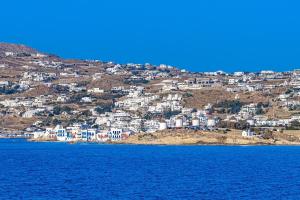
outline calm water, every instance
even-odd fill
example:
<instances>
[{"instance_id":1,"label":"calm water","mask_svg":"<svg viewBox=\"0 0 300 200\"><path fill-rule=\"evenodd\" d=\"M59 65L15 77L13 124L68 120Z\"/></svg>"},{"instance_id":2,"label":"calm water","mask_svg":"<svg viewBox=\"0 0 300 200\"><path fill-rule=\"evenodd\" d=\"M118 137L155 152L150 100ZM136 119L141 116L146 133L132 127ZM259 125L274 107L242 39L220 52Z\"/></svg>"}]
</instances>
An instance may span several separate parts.
<instances>
[{"instance_id":1,"label":"calm water","mask_svg":"<svg viewBox=\"0 0 300 200\"><path fill-rule=\"evenodd\" d=\"M60 143L30 143L23 140L0 140L0 199L300 199L300 147L285 147L263 146L252 147L208 146L139 146L80 144L72 145Z\"/></svg>"}]
</instances>

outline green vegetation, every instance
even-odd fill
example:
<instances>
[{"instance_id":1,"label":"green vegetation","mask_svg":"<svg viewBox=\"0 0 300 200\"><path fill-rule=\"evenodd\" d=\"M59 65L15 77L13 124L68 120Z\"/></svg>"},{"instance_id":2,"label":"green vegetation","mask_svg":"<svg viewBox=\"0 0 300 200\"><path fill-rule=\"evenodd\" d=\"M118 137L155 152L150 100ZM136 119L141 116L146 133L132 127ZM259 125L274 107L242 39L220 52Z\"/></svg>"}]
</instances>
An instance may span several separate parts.
<instances>
[{"instance_id":1,"label":"green vegetation","mask_svg":"<svg viewBox=\"0 0 300 200\"><path fill-rule=\"evenodd\" d=\"M238 113L241 109L241 108L244 104L242 103L238 100L227 100L220 102L214 105L213 106L213 110L219 113L225 114L223 113L230 114L234 114Z\"/></svg>"},{"instance_id":2,"label":"green vegetation","mask_svg":"<svg viewBox=\"0 0 300 200\"><path fill-rule=\"evenodd\" d=\"M70 107L66 106L55 106L53 109L53 114L55 115L59 115L64 112L68 113L69 115L71 113L72 109Z\"/></svg>"},{"instance_id":3,"label":"green vegetation","mask_svg":"<svg viewBox=\"0 0 300 200\"><path fill-rule=\"evenodd\" d=\"M289 126L285 129L290 130L300 130L300 122L296 120L293 120L290 125L291 126Z\"/></svg>"},{"instance_id":4,"label":"green vegetation","mask_svg":"<svg viewBox=\"0 0 300 200\"><path fill-rule=\"evenodd\" d=\"M95 109L95 110L98 114L102 114L106 112L111 112L113 105L111 104L105 104L101 105L98 105Z\"/></svg>"},{"instance_id":5,"label":"green vegetation","mask_svg":"<svg viewBox=\"0 0 300 200\"><path fill-rule=\"evenodd\" d=\"M6 86L0 87L0 94L4 94L8 95L13 94L19 92L19 90L20 86L18 85L14 85L12 86Z\"/></svg>"},{"instance_id":6,"label":"green vegetation","mask_svg":"<svg viewBox=\"0 0 300 200\"><path fill-rule=\"evenodd\" d=\"M234 122L226 121L220 121L217 126L220 128L224 128L233 129L243 130L248 128L250 127L248 123L245 121Z\"/></svg>"}]
</instances>

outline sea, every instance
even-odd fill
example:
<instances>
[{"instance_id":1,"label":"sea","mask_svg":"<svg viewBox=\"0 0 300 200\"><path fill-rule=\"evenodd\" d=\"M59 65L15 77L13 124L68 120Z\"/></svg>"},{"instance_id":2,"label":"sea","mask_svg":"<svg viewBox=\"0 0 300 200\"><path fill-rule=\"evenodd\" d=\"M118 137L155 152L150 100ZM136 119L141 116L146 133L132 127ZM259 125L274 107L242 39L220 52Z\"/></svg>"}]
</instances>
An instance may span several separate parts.
<instances>
[{"instance_id":1,"label":"sea","mask_svg":"<svg viewBox=\"0 0 300 200\"><path fill-rule=\"evenodd\" d=\"M156 146L132 145L88 144L84 143L74 144L47 142L36 143L27 141L23 139L0 139L0 199L81 199L174 199L285 199L300 199L300 146Z\"/></svg>"}]
</instances>

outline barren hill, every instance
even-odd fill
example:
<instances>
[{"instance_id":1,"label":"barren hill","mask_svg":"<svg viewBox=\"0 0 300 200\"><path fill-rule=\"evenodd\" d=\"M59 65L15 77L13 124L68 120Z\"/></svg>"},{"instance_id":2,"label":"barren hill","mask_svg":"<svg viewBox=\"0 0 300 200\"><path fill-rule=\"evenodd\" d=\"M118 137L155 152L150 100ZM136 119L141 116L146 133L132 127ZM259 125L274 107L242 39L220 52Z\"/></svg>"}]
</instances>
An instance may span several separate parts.
<instances>
[{"instance_id":1,"label":"barren hill","mask_svg":"<svg viewBox=\"0 0 300 200\"><path fill-rule=\"evenodd\" d=\"M27 53L31 54L38 53L38 51L30 47L24 46L26 45L16 44L4 43L0 43L0 55L4 55L6 53L4 52L21 53Z\"/></svg>"}]
</instances>

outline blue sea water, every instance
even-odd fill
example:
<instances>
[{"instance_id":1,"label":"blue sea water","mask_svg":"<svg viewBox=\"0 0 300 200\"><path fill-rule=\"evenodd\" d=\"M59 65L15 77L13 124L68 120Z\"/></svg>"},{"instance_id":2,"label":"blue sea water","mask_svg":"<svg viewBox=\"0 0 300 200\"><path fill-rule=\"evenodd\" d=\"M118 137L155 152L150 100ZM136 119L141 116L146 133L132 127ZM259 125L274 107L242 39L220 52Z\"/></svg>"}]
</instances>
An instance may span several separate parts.
<instances>
[{"instance_id":1,"label":"blue sea water","mask_svg":"<svg viewBox=\"0 0 300 200\"><path fill-rule=\"evenodd\" d=\"M121 145L80 144L50 143L33 143L20 139L1 139L0 144L0 199L143 199L300 199L300 147L296 146L155 146Z\"/></svg>"}]
</instances>

